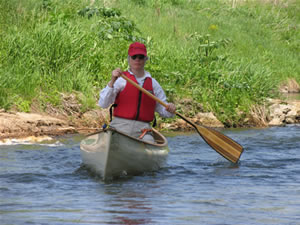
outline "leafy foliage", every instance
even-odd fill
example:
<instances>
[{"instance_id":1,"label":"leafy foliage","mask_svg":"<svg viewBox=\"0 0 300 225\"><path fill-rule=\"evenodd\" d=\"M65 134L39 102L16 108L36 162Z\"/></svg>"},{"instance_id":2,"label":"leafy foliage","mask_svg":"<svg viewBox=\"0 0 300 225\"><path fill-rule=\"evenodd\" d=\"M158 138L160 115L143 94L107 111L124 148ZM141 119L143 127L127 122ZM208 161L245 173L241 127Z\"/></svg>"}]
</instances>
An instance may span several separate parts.
<instances>
[{"instance_id":1,"label":"leafy foliage","mask_svg":"<svg viewBox=\"0 0 300 225\"><path fill-rule=\"evenodd\" d=\"M288 77L295 77L300 83L299 70L299 18L297 14L299 7L294 1L288 1L285 5L256 2L245 2L234 7L228 3L215 0L192 1L174 0L145 0L102 1L44 0L40 1L32 0L23 1L19 0L0 1L0 107L8 109L14 106L23 111L28 111L33 100L39 100L42 106L49 104L60 105L60 93L69 92L84 93L80 96L84 111L95 106L99 90L105 86L110 78L111 70L117 67L127 68L127 46L134 41L144 42L147 46L150 59L145 67L162 85L170 101L176 102L180 99L190 98L203 106L202 110L213 111L227 126L239 126L252 104L259 104L276 93L276 87L280 81Z\"/></svg>"}]
</instances>

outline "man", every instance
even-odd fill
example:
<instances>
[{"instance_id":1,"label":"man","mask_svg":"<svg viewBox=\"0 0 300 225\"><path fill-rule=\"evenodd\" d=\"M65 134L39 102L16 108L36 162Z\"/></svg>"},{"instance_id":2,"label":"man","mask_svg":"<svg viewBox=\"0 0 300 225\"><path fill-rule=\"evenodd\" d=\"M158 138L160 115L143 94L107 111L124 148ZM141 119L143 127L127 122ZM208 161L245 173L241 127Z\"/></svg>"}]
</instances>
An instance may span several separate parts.
<instances>
[{"instance_id":1,"label":"man","mask_svg":"<svg viewBox=\"0 0 300 225\"><path fill-rule=\"evenodd\" d=\"M138 42L130 44L128 51L128 59L129 69L124 73L119 67L112 71L111 79L107 86L100 92L99 104L102 108L106 108L115 102L114 114L113 112L114 118L109 126L124 132L134 137L140 137L143 131L151 130L150 122L154 119L154 113L157 112L163 117L173 117L176 109L175 105L172 103L167 103L165 93L157 81L151 77L150 73L144 70L145 63L148 59L146 46ZM167 104L166 108L158 103L154 100L140 91L124 79L120 77L122 73ZM154 141L151 132L149 132L143 135L143 140Z\"/></svg>"}]
</instances>

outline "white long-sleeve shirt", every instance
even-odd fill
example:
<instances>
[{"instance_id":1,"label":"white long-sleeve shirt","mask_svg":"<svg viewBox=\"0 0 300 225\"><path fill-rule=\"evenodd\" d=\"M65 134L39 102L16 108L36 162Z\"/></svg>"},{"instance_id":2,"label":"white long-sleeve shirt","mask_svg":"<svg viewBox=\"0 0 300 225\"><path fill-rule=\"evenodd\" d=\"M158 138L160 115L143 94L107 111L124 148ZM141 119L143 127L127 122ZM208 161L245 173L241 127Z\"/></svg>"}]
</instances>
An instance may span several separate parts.
<instances>
[{"instance_id":1,"label":"white long-sleeve shirt","mask_svg":"<svg viewBox=\"0 0 300 225\"><path fill-rule=\"evenodd\" d=\"M119 77L114 84L112 88L107 85L104 89L101 90L100 95L99 102L98 102L100 107L104 108L108 108L110 105L114 103L117 96L119 92L120 92L125 88L126 84L127 81L121 77ZM139 78L136 77L137 81L140 86L143 86L144 80L148 77L152 78L152 83L154 95L162 101L166 103L167 105L166 96L162 88L158 82L153 78L151 76L149 72L145 71L145 75L143 77ZM175 115L171 113L166 110L165 107L158 103L156 103L155 111L159 113L161 117L169 118L174 116ZM129 70L128 72L132 74L133 76L133 73Z\"/></svg>"}]
</instances>

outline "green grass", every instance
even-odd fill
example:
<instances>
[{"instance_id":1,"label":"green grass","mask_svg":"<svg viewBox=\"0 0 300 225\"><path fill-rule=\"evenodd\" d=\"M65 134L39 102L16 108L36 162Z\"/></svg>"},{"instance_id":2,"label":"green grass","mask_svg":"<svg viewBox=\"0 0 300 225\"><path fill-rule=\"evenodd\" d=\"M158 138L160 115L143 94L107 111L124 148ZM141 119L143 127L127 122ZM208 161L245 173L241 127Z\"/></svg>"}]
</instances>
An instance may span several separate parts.
<instances>
[{"instance_id":1,"label":"green grass","mask_svg":"<svg viewBox=\"0 0 300 225\"><path fill-rule=\"evenodd\" d=\"M132 41L139 40L146 43L150 57L146 67L164 88L170 101L177 101L182 98L191 98L196 102L201 104L206 111L213 111L221 121L230 126L240 125L252 105L262 103L266 98L276 95L278 84L288 78L294 78L300 83L299 49L300 44L299 25L299 0L281 1L277 5L262 1L238 1L234 9L229 1L205 0L129 0L97 1L91 6L92 1L27 0L14 0L8 1L0 0L0 107L8 109L16 105L20 111L30 111L30 106L33 101L37 101L44 105L50 104L59 106L60 102L59 93L81 93L79 99L83 105L82 111L95 107L99 90L105 86L110 78L111 71L116 67L127 68L127 48ZM178 109L184 113L184 105ZM193 115L196 111L188 113Z\"/></svg>"}]
</instances>

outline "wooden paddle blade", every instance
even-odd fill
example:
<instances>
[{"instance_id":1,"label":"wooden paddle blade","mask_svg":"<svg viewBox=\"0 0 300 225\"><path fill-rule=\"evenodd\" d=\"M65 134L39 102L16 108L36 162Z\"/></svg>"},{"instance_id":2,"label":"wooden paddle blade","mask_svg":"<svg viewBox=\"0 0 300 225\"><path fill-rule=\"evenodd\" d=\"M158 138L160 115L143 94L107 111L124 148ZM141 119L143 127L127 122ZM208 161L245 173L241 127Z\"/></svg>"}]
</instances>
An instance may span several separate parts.
<instances>
[{"instance_id":1,"label":"wooden paddle blade","mask_svg":"<svg viewBox=\"0 0 300 225\"><path fill-rule=\"evenodd\" d=\"M216 151L220 154L225 158L234 163L237 163L243 151L243 147L239 144L223 134L211 128L209 128L202 126L197 125L179 113L177 111L176 114L177 115L195 128L200 135L206 142L208 144Z\"/></svg>"},{"instance_id":2,"label":"wooden paddle blade","mask_svg":"<svg viewBox=\"0 0 300 225\"><path fill-rule=\"evenodd\" d=\"M234 163L237 163L243 151L243 147L239 144L223 134L213 129L196 125L196 127L197 131L206 142L208 144L215 150L225 158Z\"/></svg>"}]
</instances>

